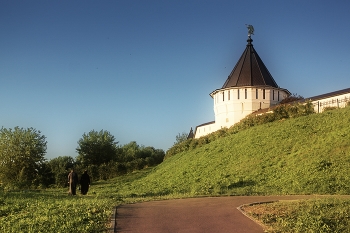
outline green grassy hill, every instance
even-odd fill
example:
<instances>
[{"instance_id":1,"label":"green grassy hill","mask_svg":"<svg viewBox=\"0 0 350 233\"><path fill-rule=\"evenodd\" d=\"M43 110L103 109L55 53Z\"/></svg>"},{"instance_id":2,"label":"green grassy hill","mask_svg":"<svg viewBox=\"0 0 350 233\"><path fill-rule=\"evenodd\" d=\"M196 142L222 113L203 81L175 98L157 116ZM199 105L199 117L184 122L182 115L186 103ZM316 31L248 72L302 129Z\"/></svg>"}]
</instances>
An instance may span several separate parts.
<instances>
[{"instance_id":1,"label":"green grassy hill","mask_svg":"<svg viewBox=\"0 0 350 233\"><path fill-rule=\"evenodd\" d=\"M158 166L115 178L111 180L94 182L87 196L67 196L67 189L56 189L29 191L16 191L6 192L0 189L0 232L19 232L26 228L28 232L67 232L79 231L95 232L107 227L111 214L111 207L121 204L149 200L186 197L205 195L256 195L279 194L350 194L350 107L322 113L260 125L215 140L198 148L171 156ZM253 217L257 217L266 224L275 229L270 232L349 232L349 199L338 199L316 200L308 202L278 203L255 207L250 213Z\"/></svg>"},{"instance_id":2,"label":"green grassy hill","mask_svg":"<svg viewBox=\"0 0 350 233\"><path fill-rule=\"evenodd\" d=\"M145 176L141 176L137 179L123 184L117 191L124 196L144 197L158 195L194 196L199 195L257 195L280 194L350 194L350 107L342 109L338 109L317 114L260 125L217 140L194 150L177 154L169 158L158 166L149 170Z\"/></svg>"}]
</instances>

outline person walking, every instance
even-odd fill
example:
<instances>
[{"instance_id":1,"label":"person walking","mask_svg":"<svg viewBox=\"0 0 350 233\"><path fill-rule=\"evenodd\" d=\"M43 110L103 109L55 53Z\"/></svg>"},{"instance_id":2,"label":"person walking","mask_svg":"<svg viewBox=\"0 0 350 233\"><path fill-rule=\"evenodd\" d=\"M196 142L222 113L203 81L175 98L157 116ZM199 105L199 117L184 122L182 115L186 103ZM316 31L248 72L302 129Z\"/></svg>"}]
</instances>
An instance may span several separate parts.
<instances>
[{"instance_id":1,"label":"person walking","mask_svg":"<svg viewBox=\"0 0 350 233\"><path fill-rule=\"evenodd\" d=\"M80 179L81 190L81 194L84 195L86 195L89 189L90 183L90 178L87 172L87 171L86 169Z\"/></svg>"},{"instance_id":2,"label":"person walking","mask_svg":"<svg viewBox=\"0 0 350 233\"><path fill-rule=\"evenodd\" d=\"M68 176L69 190L69 194L72 195L76 195L76 189L78 182L79 182L77 173L75 172L73 168L72 167L71 171Z\"/></svg>"}]
</instances>

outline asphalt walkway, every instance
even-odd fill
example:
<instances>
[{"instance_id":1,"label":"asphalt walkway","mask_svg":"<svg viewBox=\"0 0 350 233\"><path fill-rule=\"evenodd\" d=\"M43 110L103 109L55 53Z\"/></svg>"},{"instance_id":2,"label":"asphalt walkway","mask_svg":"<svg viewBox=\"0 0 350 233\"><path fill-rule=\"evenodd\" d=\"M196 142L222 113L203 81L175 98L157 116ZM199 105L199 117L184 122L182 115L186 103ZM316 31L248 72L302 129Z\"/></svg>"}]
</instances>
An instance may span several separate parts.
<instances>
[{"instance_id":1,"label":"asphalt walkway","mask_svg":"<svg viewBox=\"0 0 350 233\"><path fill-rule=\"evenodd\" d=\"M132 204L122 205L117 208L116 221L114 232L123 233L207 233L213 233L217 232L224 233L262 233L264 232L262 227L239 211L238 207L244 204L282 200L292 200L314 198L317 196L296 196L242 196L197 198L179 199L160 201L155 201Z\"/></svg>"}]
</instances>

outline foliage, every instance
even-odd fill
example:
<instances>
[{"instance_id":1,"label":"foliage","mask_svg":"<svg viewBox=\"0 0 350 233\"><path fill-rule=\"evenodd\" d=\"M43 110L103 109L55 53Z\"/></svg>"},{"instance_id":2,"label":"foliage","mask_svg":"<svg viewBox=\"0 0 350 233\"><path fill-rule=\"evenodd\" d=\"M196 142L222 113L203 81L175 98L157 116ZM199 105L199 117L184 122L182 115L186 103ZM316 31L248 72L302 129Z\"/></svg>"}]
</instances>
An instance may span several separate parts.
<instances>
[{"instance_id":1,"label":"foliage","mask_svg":"<svg viewBox=\"0 0 350 233\"><path fill-rule=\"evenodd\" d=\"M73 158L69 156L59 156L59 157L51 159L48 163L48 165L54 175L54 183L56 187L64 187L68 186L67 180L67 176L71 168L75 167L75 162Z\"/></svg>"},{"instance_id":2,"label":"foliage","mask_svg":"<svg viewBox=\"0 0 350 233\"><path fill-rule=\"evenodd\" d=\"M297 101L302 100L305 98L297 94L293 94L291 95L290 95L286 98L281 101L280 104L284 104L293 102Z\"/></svg>"},{"instance_id":3,"label":"foliage","mask_svg":"<svg viewBox=\"0 0 350 233\"><path fill-rule=\"evenodd\" d=\"M350 226L349 216L350 210L350 199L330 198L324 199L317 199L294 201L284 201L272 203L255 205L244 207L244 210L247 214L261 222L265 225L268 230L265 232L278 233L282 233L286 232L295 233L307 232L330 233L336 233L349 232Z\"/></svg>"},{"instance_id":4,"label":"foliage","mask_svg":"<svg viewBox=\"0 0 350 233\"><path fill-rule=\"evenodd\" d=\"M166 153L165 159L166 159L178 153L191 150L201 146L205 145L214 141L220 138L235 134L241 131L257 125L265 124L271 122L289 118L293 118L298 117L309 115L314 113L313 105L309 100L305 103L281 104L277 106L272 109L272 113L268 112L264 114L259 115L251 114L246 117L239 122L229 128L223 128L217 131L207 135L201 137L197 139L188 139L182 142L173 145Z\"/></svg>"},{"instance_id":5,"label":"foliage","mask_svg":"<svg viewBox=\"0 0 350 233\"><path fill-rule=\"evenodd\" d=\"M176 142L175 140L174 145L181 143L187 140L188 134L189 133L183 132L180 134L180 132L177 136L176 134Z\"/></svg>"},{"instance_id":6,"label":"foliage","mask_svg":"<svg viewBox=\"0 0 350 233\"><path fill-rule=\"evenodd\" d=\"M88 134L84 133L81 139L79 139L78 144L77 151L79 154L76 160L83 165L82 166L88 167L90 165L99 165L113 161L117 159L118 154L118 150L117 143L114 136L110 134L110 132L102 130L98 132L92 129Z\"/></svg>"},{"instance_id":7,"label":"foliage","mask_svg":"<svg viewBox=\"0 0 350 233\"><path fill-rule=\"evenodd\" d=\"M44 161L38 169L38 176L35 182L35 186L39 188L45 188L49 187L53 184L55 183L55 179L54 174L51 169L47 161Z\"/></svg>"},{"instance_id":8,"label":"foliage","mask_svg":"<svg viewBox=\"0 0 350 233\"><path fill-rule=\"evenodd\" d=\"M22 129L24 128L15 127L12 131L12 129L1 128L0 133L0 180L4 186L13 187L26 187L37 186L39 181L39 171L43 171L46 169L40 169L45 160L44 156L46 152L47 145L46 138L41 132L33 128Z\"/></svg>"},{"instance_id":9,"label":"foliage","mask_svg":"<svg viewBox=\"0 0 350 233\"><path fill-rule=\"evenodd\" d=\"M79 171L87 170L93 180L106 180L132 172L137 170L141 170L148 167L154 166L162 162L165 154L163 150L148 146L148 147L138 145L135 141L129 143L124 145L117 148L117 154L114 159L104 163L100 164L93 164L85 165L78 162L75 167Z\"/></svg>"}]
</instances>

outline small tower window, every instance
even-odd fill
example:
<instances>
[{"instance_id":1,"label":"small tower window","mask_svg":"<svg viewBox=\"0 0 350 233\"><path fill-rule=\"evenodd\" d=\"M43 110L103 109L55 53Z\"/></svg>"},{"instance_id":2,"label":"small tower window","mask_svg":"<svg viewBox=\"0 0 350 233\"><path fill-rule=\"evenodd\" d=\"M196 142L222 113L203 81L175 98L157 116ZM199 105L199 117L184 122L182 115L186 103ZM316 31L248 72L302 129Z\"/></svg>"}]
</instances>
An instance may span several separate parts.
<instances>
[{"instance_id":1,"label":"small tower window","mask_svg":"<svg viewBox=\"0 0 350 233\"><path fill-rule=\"evenodd\" d=\"M277 96L278 94L278 102L280 100L279 91L278 92Z\"/></svg>"},{"instance_id":2,"label":"small tower window","mask_svg":"<svg viewBox=\"0 0 350 233\"><path fill-rule=\"evenodd\" d=\"M256 89L256 99L258 99L258 89Z\"/></svg>"},{"instance_id":3,"label":"small tower window","mask_svg":"<svg viewBox=\"0 0 350 233\"><path fill-rule=\"evenodd\" d=\"M245 99L247 99L247 89L245 89Z\"/></svg>"},{"instance_id":4,"label":"small tower window","mask_svg":"<svg viewBox=\"0 0 350 233\"><path fill-rule=\"evenodd\" d=\"M274 93L274 89L272 92L272 97L273 101L275 98L273 97L275 97Z\"/></svg>"},{"instance_id":5,"label":"small tower window","mask_svg":"<svg viewBox=\"0 0 350 233\"><path fill-rule=\"evenodd\" d=\"M224 102L224 92L222 92L222 99Z\"/></svg>"},{"instance_id":6,"label":"small tower window","mask_svg":"<svg viewBox=\"0 0 350 233\"><path fill-rule=\"evenodd\" d=\"M228 100L230 100L230 89L228 92Z\"/></svg>"},{"instance_id":7,"label":"small tower window","mask_svg":"<svg viewBox=\"0 0 350 233\"><path fill-rule=\"evenodd\" d=\"M263 99L265 99L265 89L263 89Z\"/></svg>"},{"instance_id":8,"label":"small tower window","mask_svg":"<svg viewBox=\"0 0 350 233\"><path fill-rule=\"evenodd\" d=\"M237 98L240 99L240 90L238 88L237 93Z\"/></svg>"}]
</instances>

